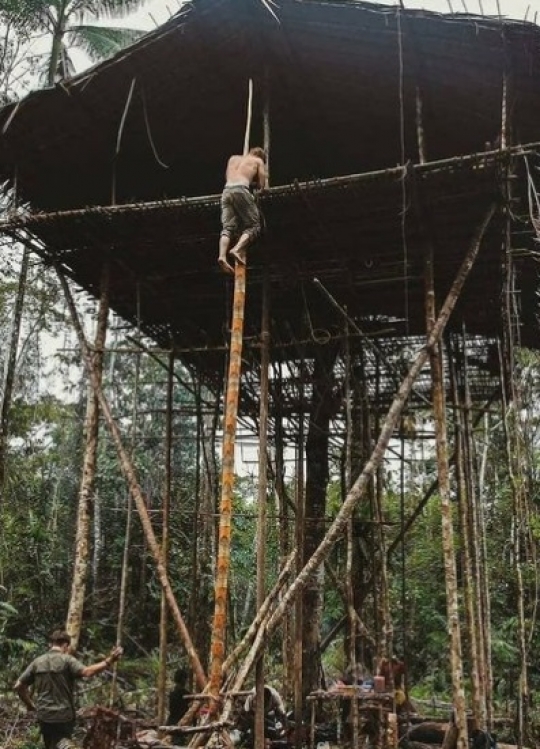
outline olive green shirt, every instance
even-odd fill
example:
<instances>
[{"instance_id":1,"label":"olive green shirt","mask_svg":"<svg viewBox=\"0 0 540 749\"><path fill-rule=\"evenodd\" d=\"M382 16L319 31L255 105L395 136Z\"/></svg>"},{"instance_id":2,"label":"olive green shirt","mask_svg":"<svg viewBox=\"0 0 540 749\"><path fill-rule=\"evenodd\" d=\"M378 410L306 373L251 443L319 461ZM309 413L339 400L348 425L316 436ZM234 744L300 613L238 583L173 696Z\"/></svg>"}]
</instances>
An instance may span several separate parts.
<instances>
[{"instance_id":1,"label":"olive green shirt","mask_svg":"<svg viewBox=\"0 0 540 749\"><path fill-rule=\"evenodd\" d=\"M72 656L52 649L47 653L35 659L20 676L19 681L26 686L33 687L32 697L36 708L37 717L39 721L49 723L61 723L75 720L74 689L75 680L81 677L85 666Z\"/></svg>"}]
</instances>

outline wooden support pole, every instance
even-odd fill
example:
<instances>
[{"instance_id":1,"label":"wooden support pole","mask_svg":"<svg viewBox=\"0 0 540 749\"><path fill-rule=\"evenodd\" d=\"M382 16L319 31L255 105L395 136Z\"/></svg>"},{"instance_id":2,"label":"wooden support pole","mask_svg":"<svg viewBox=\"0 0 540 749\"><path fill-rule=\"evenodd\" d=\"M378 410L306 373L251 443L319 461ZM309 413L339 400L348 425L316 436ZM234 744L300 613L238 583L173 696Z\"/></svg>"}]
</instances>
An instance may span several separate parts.
<instances>
[{"instance_id":1,"label":"wooden support pole","mask_svg":"<svg viewBox=\"0 0 540 749\"><path fill-rule=\"evenodd\" d=\"M357 670L356 665L357 615L354 598L353 561L354 555L353 514L347 522L346 549L346 602L349 621L349 647L348 658L349 668L354 677L356 683ZM345 399L346 407L345 412L346 424L344 490L342 497L346 497L352 486L352 451L353 429L351 371L351 356L348 320L346 320L345 331L346 335L345 344ZM358 700L352 699L350 712L352 728L351 738L353 747L358 746L359 736L359 721Z\"/></svg>"},{"instance_id":2,"label":"wooden support pole","mask_svg":"<svg viewBox=\"0 0 540 749\"><path fill-rule=\"evenodd\" d=\"M496 205L492 204L477 229L426 343L417 355L410 367L393 401L382 425L380 434L370 457L353 485L337 515L319 546L289 587L278 606L262 631L261 627L237 676L234 686L235 690L240 689L253 664L265 642L272 634L290 605L303 588L310 575L325 561L335 544L343 535L348 521L358 502L362 499L374 473L384 456L414 382L429 359L432 348L440 339L476 259L485 233L496 211ZM233 707L228 705L228 711Z\"/></svg>"},{"instance_id":3,"label":"wooden support pole","mask_svg":"<svg viewBox=\"0 0 540 749\"><path fill-rule=\"evenodd\" d=\"M129 556L131 544L133 509L133 497L128 488L127 495L124 540L122 556L122 567L121 571L116 634L116 645L122 646L127 603L127 593L129 570ZM140 349L135 359L131 427L130 450L133 456L136 445L139 389L141 354ZM112 708L116 702L117 696L118 668L118 662L115 662L111 681L109 707ZM137 331L140 333L140 324Z\"/></svg>"},{"instance_id":4,"label":"wooden support pole","mask_svg":"<svg viewBox=\"0 0 540 749\"><path fill-rule=\"evenodd\" d=\"M215 586L215 602L211 641L210 681L209 688L214 700L211 704L211 713L216 712L222 678L222 668L225 656L225 648L227 617L227 603L231 539L233 487L234 487L235 447L241 372L246 285L247 265L236 261L235 266L233 303L228 375L227 382L222 453L222 476L217 563ZM249 79L247 117L243 153L247 154L249 147L252 115L253 81Z\"/></svg>"},{"instance_id":5,"label":"wooden support pole","mask_svg":"<svg viewBox=\"0 0 540 749\"><path fill-rule=\"evenodd\" d=\"M17 357L26 289L29 265L29 250L25 245L23 252L19 274L17 293L14 306L9 345L7 356L7 363L3 385L3 395L0 407L0 509L2 508L5 498L5 479L6 457L9 429L9 419L16 371Z\"/></svg>"},{"instance_id":6,"label":"wooden support pole","mask_svg":"<svg viewBox=\"0 0 540 749\"><path fill-rule=\"evenodd\" d=\"M432 382L432 396L436 438L436 450L441 510L443 552L446 587L447 619L448 633L450 640L450 661L457 736L457 749L467 749L468 741L460 624L454 539L449 469L442 347L440 339L430 351L430 362ZM426 329L428 338L435 327L436 309L433 258L433 245L428 241L425 253L425 289Z\"/></svg>"},{"instance_id":7,"label":"wooden support pole","mask_svg":"<svg viewBox=\"0 0 540 749\"><path fill-rule=\"evenodd\" d=\"M151 523L143 493L139 484L133 463L123 444L121 435L96 373L88 345L68 283L60 267L56 265L56 269L79 342L84 362L88 372L93 389L98 399L104 419L110 432L118 454L121 469L127 482L140 518L145 538L155 563L158 578L166 596L171 613L193 668L197 683L203 689L207 680L199 658L177 603L163 562L161 550Z\"/></svg>"},{"instance_id":8,"label":"wooden support pole","mask_svg":"<svg viewBox=\"0 0 540 749\"><path fill-rule=\"evenodd\" d=\"M223 434L222 463L222 481L218 538L218 546L217 569L215 587L215 605L213 621L211 645L210 692L217 700L220 690L225 649L228 580L229 576L233 489L234 485L235 445L241 371L246 279L246 266L236 261L235 272L231 340L229 368L227 382L225 418Z\"/></svg>"},{"instance_id":9,"label":"wooden support pole","mask_svg":"<svg viewBox=\"0 0 540 749\"><path fill-rule=\"evenodd\" d=\"M456 460L456 473L458 492L458 504L460 523L464 612L468 630L467 640L470 662L472 721L468 724L472 730L484 728L486 724L485 715L485 705L483 692L485 669L482 665L482 646L480 645L484 623L477 615L479 595L478 580L474 560L476 552L474 545L478 542L473 532L472 519L472 499L470 479L467 469L467 439L462 402L458 386L458 372L456 366L458 349L454 342L450 341L448 347L448 358L454 417ZM464 339L463 356L467 356Z\"/></svg>"},{"instance_id":10,"label":"wooden support pole","mask_svg":"<svg viewBox=\"0 0 540 749\"><path fill-rule=\"evenodd\" d=\"M275 433L275 479L274 484L280 521L277 528L279 543L281 566L290 551L290 539L289 535L290 501L286 491L285 483L284 444L285 439L283 425L283 401L282 370L281 363L278 362L274 379L275 405L274 413ZM282 681L284 698L289 703L293 692L293 663L291 630L292 632L292 612L288 611L282 623L282 643L281 656L283 671Z\"/></svg>"},{"instance_id":11,"label":"wooden support pole","mask_svg":"<svg viewBox=\"0 0 540 749\"><path fill-rule=\"evenodd\" d=\"M298 437L296 453L296 504L295 527L295 544L297 552L296 567L296 575L300 574L303 566L304 542L304 526L305 504L304 479L304 425L303 400L304 388L303 384L304 374L304 362L302 358L300 375L301 385L300 408ZM301 592L299 590L294 603L295 616L294 621L294 719L296 728L295 737L295 749L301 749L303 743L301 730L303 713L303 696L302 692L303 678L303 641L302 637L303 631L303 602Z\"/></svg>"},{"instance_id":12,"label":"wooden support pole","mask_svg":"<svg viewBox=\"0 0 540 749\"><path fill-rule=\"evenodd\" d=\"M268 270L267 264L264 272L262 310L261 341L260 407L259 414L258 496L257 541L257 610L261 609L265 600L266 552L266 512L268 483L267 478L267 454L269 383L270 349L269 283ZM256 665L256 690L255 741L256 746L264 746L265 713L264 706L264 655L261 655Z\"/></svg>"},{"instance_id":13,"label":"wooden support pole","mask_svg":"<svg viewBox=\"0 0 540 749\"><path fill-rule=\"evenodd\" d=\"M485 562L482 554L484 541L480 521L481 510L477 489L472 416L472 403L469 389L466 333L464 327L462 338L462 368L464 407L460 414L463 425L462 435L464 451L464 477L466 481L467 517L470 542L469 549L471 554L472 576L473 582L476 632L474 638L476 647L480 705L479 720L479 729L490 729L491 723L488 718L489 686L491 678L491 648L485 646L490 640L491 627L489 605L485 606L484 591L487 596Z\"/></svg>"},{"instance_id":14,"label":"wooden support pole","mask_svg":"<svg viewBox=\"0 0 540 749\"><path fill-rule=\"evenodd\" d=\"M94 500L95 481L97 464L99 429L99 403L91 386L88 387L85 421L85 448L77 511L77 524L75 542L75 555L71 591L66 622L66 630L71 638L71 646L74 652L77 651L82 625L84 602L86 598L90 552L89 547L90 525ZM93 360L96 375L101 383L103 367L103 351L106 339L109 309L110 265L106 259L101 267L100 292L95 339L95 350Z\"/></svg>"},{"instance_id":15,"label":"wooden support pole","mask_svg":"<svg viewBox=\"0 0 540 749\"><path fill-rule=\"evenodd\" d=\"M174 371L174 355L172 351L169 355L169 363L167 381L166 405L165 442L165 475L162 505L162 536L161 543L163 562L168 572L169 542L169 529L171 498L172 476L172 418ZM166 598L162 590L160 609L159 671L158 676L158 702L157 717L159 725L165 723L167 674L167 657L168 647L167 636L168 610Z\"/></svg>"},{"instance_id":16,"label":"wooden support pole","mask_svg":"<svg viewBox=\"0 0 540 749\"><path fill-rule=\"evenodd\" d=\"M223 665L223 672L226 676L229 672L238 661L241 655L246 651L253 641L264 619L269 617L272 607L290 575L296 558L296 549L293 549L285 559L277 580L272 589L265 598L263 603L259 608L256 616L241 641L227 657Z\"/></svg>"},{"instance_id":17,"label":"wooden support pole","mask_svg":"<svg viewBox=\"0 0 540 749\"><path fill-rule=\"evenodd\" d=\"M268 467L268 418L270 351L270 305L269 256L266 252L263 281L261 318L260 391L259 430L258 480L257 557L257 611L263 606L265 599L266 554L266 512L268 483L267 479ZM265 742L264 667L264 652L257 662L255 676L256 698L255 723L255 745L263 747ZM265 70L264 93L265 97L263 114L264 148L266 154L267 188L270 182L268 178L270 138L268 74Z\"/></svg>"}]
</instances>

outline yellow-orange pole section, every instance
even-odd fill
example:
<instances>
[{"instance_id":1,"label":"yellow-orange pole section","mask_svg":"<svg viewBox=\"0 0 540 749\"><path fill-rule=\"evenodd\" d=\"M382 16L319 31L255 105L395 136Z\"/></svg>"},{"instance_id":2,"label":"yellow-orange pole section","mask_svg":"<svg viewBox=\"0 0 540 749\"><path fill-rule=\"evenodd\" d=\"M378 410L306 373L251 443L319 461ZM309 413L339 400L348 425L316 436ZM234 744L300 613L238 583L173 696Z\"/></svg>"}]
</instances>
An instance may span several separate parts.
<instances>
[{"instance_id":1,"label":"yellow-orange pole section","mask_svg":"<svg viewBox=\"0 0 540 749\"><path fill-rule=\"evenodd\" d=\"M210 712L215 713L218 708L218 700L222 677L222 670L225 654L225 648L227 617L227 598L230 561L232 506L235 461L235 444L241 371L247 266L235 261L234 288L229 365L226 394L222 457L222 478L218 540L218 550L215 586L215 603L211 643L209 689L211 697ZM253 81L249 78L246 123L243 148L244 155L248 154L250 139L253 98Z\"/></svg>"},{"instance_id":2,"label":"yellow-orange pole section","mask_svg":"<svg viewBox=\"0 0 540 749\"><path fill-rule=\"evenodd\" d=\"M222 478L217 566L215 588L215 602L211 646L211 660L209 680L210 692L214 699L218 697L221 684L225 647L227 612L227 597L230 560L232 506L234 480L234 457L241 370L246 282L246 266L236 261L235 273L230 355L227 385L222 457ZM217 710L217 705L214 701L213 707Z\"/></svg>"}]
</instances>

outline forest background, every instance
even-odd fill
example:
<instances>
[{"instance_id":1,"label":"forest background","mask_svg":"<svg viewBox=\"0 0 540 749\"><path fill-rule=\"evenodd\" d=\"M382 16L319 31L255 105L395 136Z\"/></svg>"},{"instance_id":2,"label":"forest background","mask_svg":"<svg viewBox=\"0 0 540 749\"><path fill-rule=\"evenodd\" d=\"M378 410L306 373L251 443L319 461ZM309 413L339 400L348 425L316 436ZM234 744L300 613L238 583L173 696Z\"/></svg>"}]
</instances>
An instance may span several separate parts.
<instances>
[{"instance_id":1,"label":"forest background","mask_svg":"<svg viewBox=\"0 0 540 749\"><path fill-rule=\"evenodd\" d=\"M18 707L6 698L16 677L28 660L44 649L49 631L65 622L69 607L89 394L82 359L55 273L3 236L0 272L0 369L3 373L0 420L0 641L2 708L12 718ZM491 651L497 709L511 713L519 688L520 663L517 567L522 579L529 683L533 711L540 684L540 637L537 624L539 586L537 556L540 533L540 417L537 404L540 387L540 360L536 352L520 350L514 375L519 411L496 403L473 430L476 491L484 509L487 567L491 597ZM86 659L108 650L117 638L118 620L121 615L127 659L122 666L122 699L153 714L156 704L161 589L138 521L131 516L127 489L108 433L100 430L91 522L90 569L79 648ZM194 372L176 362L172 425L173 469L170 521L170 565L173 587L201 653L208 653L212 609L219 463L221 397L202 388ZM0 0L3 35L0 63L0 95L4 103L74 72L74 67L107 56L174 11L165 4L107 0L97 3L79 3ZM418 698L449 699L450 682L444 572L438 499L436 493L390 560L390 590L397 648L407 662L412 693ZM145 353L153 344L111 312L107 352L103 362L103 385L141 478L149 512L158 536L162 527L162 503L166 466L164 446L168 357ZM246 453L236 491L230 593L230 643L238 641L255 615L255 564L256 482L253 437L245 432ZM384 517L389 546L397 538L404 516L409 516L437 475L433 443L411 435L404 472L398 472L392 460L386 465ZM268 498L268 587L276 580L280 555L280 517L272 481ZM331 579L324 578L323 636L329 634L343 615L343 604ZM327 516L330 521L341 504L342 451L337 447L331 456L331 478L327 495ZM324 667L330 678L346 667L343 637L337 637L324 652ZM76 291L77 303L91 339L95 336L97 302ZM271 644L267 666L272 683L283 685L282 650L279 638ZM540 3L500 2L501 11L523 18L540 10ZM167 662L170 671L187 660L172 630ZM526 500L526 514L516 518L514 499L517 480ZM418 414L412 427L418 434L430 429L430 415ZM345 553L338 547L331 561L340 576L344 575ZM406 3L448 11L448 2ZM284 477L293 494L294 467L289 463ZM128 570L124 602L119 594L122 571ZM497 12L498 3L484 1L484 12ZM375 613L364 622L375 630ZM368 508L358 521L370 521ZM523 540L516 557L516 536ZM86 57L76 57L77 45Z\"/></svg>"}]
</instances>

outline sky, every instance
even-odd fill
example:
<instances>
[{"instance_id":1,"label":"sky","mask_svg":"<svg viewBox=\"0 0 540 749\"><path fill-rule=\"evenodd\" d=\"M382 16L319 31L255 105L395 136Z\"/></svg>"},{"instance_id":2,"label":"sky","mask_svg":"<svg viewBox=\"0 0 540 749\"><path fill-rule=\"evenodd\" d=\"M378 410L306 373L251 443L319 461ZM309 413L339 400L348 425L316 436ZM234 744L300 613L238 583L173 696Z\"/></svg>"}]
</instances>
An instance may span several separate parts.
<instances>
[{"instance_id":1,"label":"sky","mask_svg":"<svg viewBox=\"0 0 540 749\"><path fill-rule=\"evenodd\" d=\"M523 20L528 12L528 20L534 20L534 14L538 14L538 21L540 21L540 0L404 0L404 7L414 9L424 9L447 13L452 9L453 12L468 12L478 14L482 13L482 8L485 15L499 15L499 11L504 16ZM164 23L179 7L179 0L151 0L139 11L130 17L130 24L138 28L152 30L156 24ZM393 5L392 0L388 0L384 5ZM278 6L280 0L274 0Z\"/></svg>"}]
</instances>

